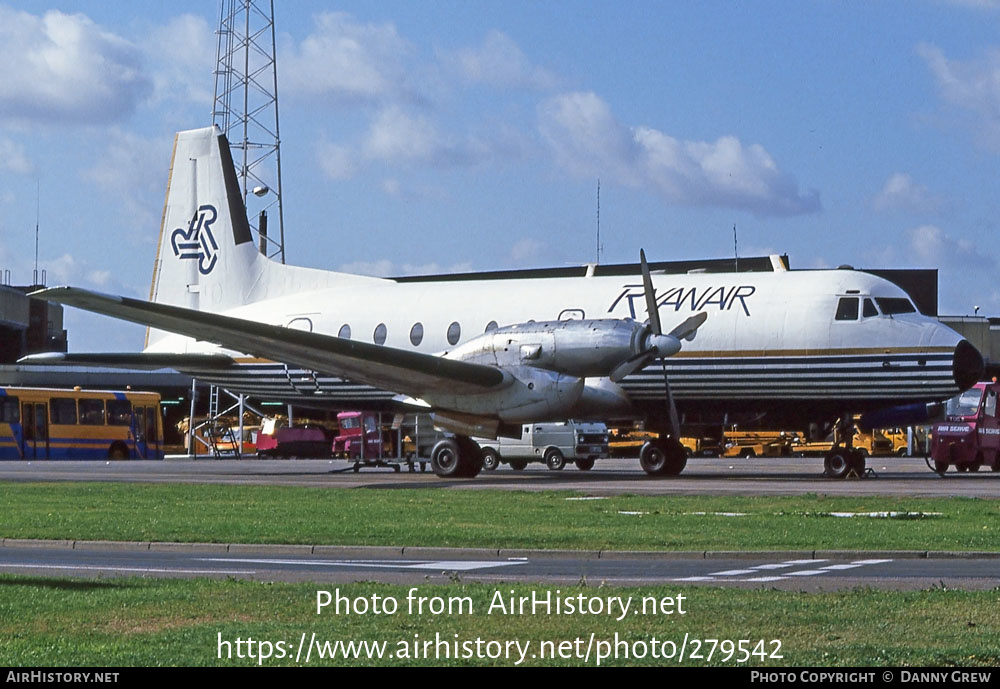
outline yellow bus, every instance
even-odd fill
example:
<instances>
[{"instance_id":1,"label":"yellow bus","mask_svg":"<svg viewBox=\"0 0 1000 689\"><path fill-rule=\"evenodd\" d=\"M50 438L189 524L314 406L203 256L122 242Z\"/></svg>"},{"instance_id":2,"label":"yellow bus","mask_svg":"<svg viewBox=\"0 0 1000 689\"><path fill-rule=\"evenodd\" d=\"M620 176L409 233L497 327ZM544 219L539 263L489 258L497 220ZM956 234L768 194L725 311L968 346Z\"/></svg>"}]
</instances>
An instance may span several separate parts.
<instances>
[{"instance_id":1,"label":"yellow bus","mask_svg":"<svg viewBox=\"0 0 1000 689\"><path fill-rule=\"evenodd\" d=\"M163 437L160 395L152 392L109 391L0 387L0 459L44 460L101 459L163 459Z\"/></svg>"}]
</instances>

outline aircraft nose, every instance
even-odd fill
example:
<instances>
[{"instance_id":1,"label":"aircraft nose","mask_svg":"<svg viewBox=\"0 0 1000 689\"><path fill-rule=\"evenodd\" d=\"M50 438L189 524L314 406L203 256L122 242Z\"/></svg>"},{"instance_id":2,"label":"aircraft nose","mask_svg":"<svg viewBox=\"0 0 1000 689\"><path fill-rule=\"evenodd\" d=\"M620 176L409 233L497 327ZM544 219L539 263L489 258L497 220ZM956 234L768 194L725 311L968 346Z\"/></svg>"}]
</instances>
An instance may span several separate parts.
<instances>
[{"instance_id":1,"label":"aircraft nose","mask_svg":"<svg viewBox=\"0 0 1000 689\"><path fill-rule=\"evenodd\" d=\"M956 384L963 391L971 387L984 376L984 359L978 350L967 340L961 340L956 347L953 360L953 376Z\"/></svg>"}]
</instances>

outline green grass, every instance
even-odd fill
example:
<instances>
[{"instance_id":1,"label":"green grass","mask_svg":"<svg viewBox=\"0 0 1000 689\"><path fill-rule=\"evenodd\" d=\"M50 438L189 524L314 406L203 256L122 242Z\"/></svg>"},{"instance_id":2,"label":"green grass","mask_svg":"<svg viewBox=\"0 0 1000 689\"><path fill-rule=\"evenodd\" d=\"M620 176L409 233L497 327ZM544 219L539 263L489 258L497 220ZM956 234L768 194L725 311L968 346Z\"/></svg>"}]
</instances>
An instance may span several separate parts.
<instances>
[{"instance_id":1,"label":"green grass","mask_svg":"<svg viewBox=\"0 0 1000 689\"><path fill-rule=\"evenodd\" d=\"M454 491L443 489L392 490L380 489L334 490L323 488L206 485L0 482L0 538L256 543L342 544L522 548L697 550L833 549L1000 550L1000 501L958 498L827 497L814 495L780 497L614 496L599 500L571 501L577 494L560 492ZM915 513L919 516L883 519L831 517L830 512L881 512ZM743 516L718 516L714 512L747 513Z\"/></svg>"},{"instance_id":2,"label":"green grass","mask_svg":"<svg viewBox=\"0 0 1000 689\"><path fill-rule=\"evenodd\" d=\"M419 595L472 598L472 615L408 615L406 601L408 587L369 583L340 585L341 594L350 597L392 596L399 604L399 612L389 616L315 614L316 584L279 584L239 581L126 579L80 581L0 575L0 665L11 667L40 665L69 666L248 665L257 661L236 658L236 638L286 642L290 658L267 660L266 665L291 665L301 634L323 640L387 641L391 651L401 642L433 639L436 632L446 639L532 642L531 652L536 654L541 640L568 641L579 639L613 640L615 633L628 642L690 638L780 640L780 659L752 657L748 665L794 666L995 666L1000 664L1000 591L968 592L937 589L920 592L859 591L813 594L759 590L664 587L624 588L560 587L561 595L632 596L636 606L643 596L685 596L686 615L628 615L622 622L596 615L486 615L494 591L524 595L557 587L495 584L420 585ZM420 659L381 661L390 665L465 664L513 665L513 660ZM650 658L607 660L602 664L672 665L671 661ZM217 658L219 634L231 643L234 658ZM528 658L528 664L584 664L581 658L545 660ZM722 658L686 660L689 665L723 665ZM361 660L316 661L309 664L370 664Z\"/></svg>"}]
</instances>

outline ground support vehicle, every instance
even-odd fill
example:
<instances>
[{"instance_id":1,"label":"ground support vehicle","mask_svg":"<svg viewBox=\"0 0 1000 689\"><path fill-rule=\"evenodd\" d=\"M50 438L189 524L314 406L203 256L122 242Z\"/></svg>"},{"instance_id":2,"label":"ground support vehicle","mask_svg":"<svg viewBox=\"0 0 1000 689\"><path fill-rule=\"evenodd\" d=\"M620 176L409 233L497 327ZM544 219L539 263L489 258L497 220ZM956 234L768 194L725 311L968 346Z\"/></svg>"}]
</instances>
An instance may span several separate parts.
<instances>
[{"instance_id":1,"label":"ground support vehicle","mask_svg":"<svg viewBox=\"0 0 1000 689\"><path fill-rule=\"evenodd\" d=\"M276 429L271 434L265 433L258 434L256 448L258 457L265 458L332 458L332 445L333 439L331 431L325 427L308 424L303 424Z\"/></svg>"},{"instance_id":2,"label":"ground support vehicle","mask_svg":"<svg viewBox=\"0 0 1000 689\"><path fill-rule=\"evenodd\" d=\"M952 465L960 472L975 472L985 465L996 471L1000 471L1000 410L997 405L1000 386L995 380L980 383L950 400L946 406L944 420L937 423L932 427L931 458L935 471L942 474Z\"/></svg>"},{"instance_id":3,"label":"ground support vehicle","mask_svg":"<svg viewBox=\"0 0 1000 689\"><path fill-rule=\"evenodd\" d=\"M647 431L640 428L614 428L609 430L609 453L612 458L633 458L638 457L644 444L648 441L659 439L659 434L653 431ZM685 436L681 438L681 443L688 457L702 454L706 446L702 444L705 439Z\"/></svg>"},{"instance_id":4,"label":"ground support vehicle","mask_svg":"<svg viewBox=\"0 0 1000 689\"><path fill-rule=\"evenodd\" d=\"M160 394L148 392L2 387L0 391L0 459L54 460L71 459L162 459L164 455Z\"/></svg>"},{"instance_id":5,"label":"ground support vehicle","mask_svg":"<svg viewBox=\"0 0 1000 689\"><path fill-rule=\"evenodd\" d=\"M794 434L790 434L783 431L731 431L724 434L724 450L721 457L740 457L744 458L763 457L785 457L791 454Z\"/></svg>"},{"instance_id":6,"label":"ground support vehicle","mask_svg":"<svg viewBox=\"0 0 1000 689\"><path fill-rule=\"evenodd\" d=\"M562 470L568 462L574 462L581 471L592 470L596 460L609 457L609 433L604 423L569 421L564 423L540 423L523 425L521 439L501 438L495 440L482 438L475 439L482 449L484 469L495 470L504 462L516 470L523 470L530 462L543 462L551 470Z\"/></svg>"}]
</instances>

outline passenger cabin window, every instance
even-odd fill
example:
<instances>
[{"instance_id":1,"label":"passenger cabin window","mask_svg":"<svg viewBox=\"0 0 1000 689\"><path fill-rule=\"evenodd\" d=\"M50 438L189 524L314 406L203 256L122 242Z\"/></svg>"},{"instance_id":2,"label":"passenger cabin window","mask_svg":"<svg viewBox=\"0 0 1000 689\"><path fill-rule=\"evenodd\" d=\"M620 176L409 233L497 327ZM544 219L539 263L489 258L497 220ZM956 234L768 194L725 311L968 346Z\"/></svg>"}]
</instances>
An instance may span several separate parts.
<instances>
[{"instance_id":1,"label":"passenger cabin window","mask_svg":"<svg viewBox=\"0 0 1000 689\"><path fill-rule=\"evenodd\" d=\"M132 404L127 400L109 400L107 404L107 410L108 424L118 426L127 426L131 425L132 417Z\"/></svg>"},{"instance_id":2,"label":"passenger cabin window","mask_svg":"<svg viewBox=\"0 0 1000 689\"><path fill-rule=\"evenodd\" d=\"M105 421L104 412L104 401L100 399L79 399L79 418L81 424L90 425L104 425Z\"/></svg>"},{"instance_id":3,"label":"passenger cabin window","mask_svg":"<svg viewBox=\"0 0 1000 689\"><path fill-rule=\"evenodd\" d=\"M908 298L898 297L893 298L887 297L876 297L876 301L882 313L886 315L890 315L906 313L914 313L916 310Z\"/></svg>"},{"instance_id":4,"label":"passenger cabin window","mask_svg":"<svg viewBox=\"0 0 1000 689\"><path fill-rule=\"evenodd\" d=\"M457 322L452 322L448 328L447 333L447 340L449 344L454 345L458 343L461 335L461 325Z\"/></svg>"},{"instance_id":5,"label":"passenger cabin window","mask_svg":"<svg viewBox=\"0 0 1000 689\"><path fill-rule=\"evenodd\" d=\"M343 324L339 331L338 337L345 339L351 339L351 327L347 324Z\"/></svg>"},{"instance_id":6,"label":"passenger cabin window","mask_svg":"<svg viewBox=\"0 0 1000 689\"><path fill-rule=\"evenodd\" d=\"M424 333L422 324L418 322L412 326L409 337L412 345L417 347L422 341L423 335Z\"/></svg>"},{"instance_id":7,"label":"passenger cabin window","mask_svg":"<svg viewBox=\"0 0 1000 689\"><path fill-rule=\"evenodd\" d=\"M859 311L859 299L856 297L844 297L839 300L835 320L840 321L853 321L858 319Z\"/></svg>"},{"instance_id":8,"label":"passenger cabin window","mask_svg":"<svg viewBox=\"0 0 1000 689\"><path fill-rule=\"evenodd\" d=\"M489 332L498 329L498 325L496 321L492 320L486 325L484 333L485 332Z\"/></svg>"},{"instance_id":9,"label":"passenger cabin window","mask_svg":"<svg viewBox=\"0 0 1000 689\"><path fill-rule=\"evenodd\" d=\"M375 329L373 335L373 339L374 343L378 345L382 345L385 343L387 336L387 331L386 327L384 323L380 323Z\"/></svg>"},{"instance_id":10,"label":"passenger cabin window","mask_svg":"<svg viewBox=\"0 0 1000 689\"><path fill-rule=\"evenodd\" d=\"M15 397L4 397L0 403L0 422L5 423L18 423L20 419L19 408L19 398Z\"/></svg>"},{"instance_id":11,"label":"passenger cabin window","mask_svg":"<svg viewBox=\"0 0 1000 689\"><path fill-rule=\"evenodd\" d=\"M50 400L50 415L52 424L77 425L77 405L75 399L59 399L58 398Z\"/></svg>"},{"instance_id":12,"label":"passenger cabin window","mask_svg":"<svg viewBox=\"0 0 1000 689\"><path fill-rule=\"evenodd\" d=\"M863 312L863 317L868 318L873 317L878 315L878 311L874 303L870 298L864 299Z\"/></svg>"}]
</instances>

